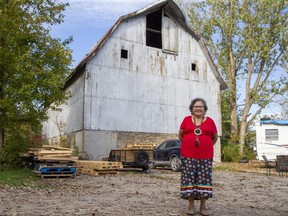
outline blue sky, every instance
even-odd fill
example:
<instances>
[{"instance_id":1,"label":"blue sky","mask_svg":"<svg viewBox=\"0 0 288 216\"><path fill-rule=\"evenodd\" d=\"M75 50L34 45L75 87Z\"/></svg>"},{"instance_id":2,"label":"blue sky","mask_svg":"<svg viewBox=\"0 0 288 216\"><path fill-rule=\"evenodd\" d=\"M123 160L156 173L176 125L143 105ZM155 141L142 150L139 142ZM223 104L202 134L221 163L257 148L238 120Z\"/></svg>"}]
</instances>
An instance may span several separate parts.
<instances>
[{"instance_id":1,"label":"blue sky","mask_svg":"<svg viewBox=\"0 0 288 216\"><path fill-rule=\"evenodd\" d=\"M52 36L59 38L62 40L66 39L70 36L74 37L73 38L73 42L68 46L73 50L72 57L73 55L73 66L76 66L92 47L112 26L121 16L132 12L140 9L146 6L155 1L156 0L61 0L61 2L67 2L71 5L62 13L65 15L64 22L60 25L54 26L51 32Z\"/></svg>"}]
</instances>

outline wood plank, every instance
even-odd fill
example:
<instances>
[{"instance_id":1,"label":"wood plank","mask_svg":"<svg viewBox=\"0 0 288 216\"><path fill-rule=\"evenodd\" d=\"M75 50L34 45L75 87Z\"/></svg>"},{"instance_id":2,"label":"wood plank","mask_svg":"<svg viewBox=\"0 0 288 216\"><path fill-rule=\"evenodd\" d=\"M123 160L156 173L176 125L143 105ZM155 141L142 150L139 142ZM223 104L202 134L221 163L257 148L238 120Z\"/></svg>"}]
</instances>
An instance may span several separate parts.
<instances>
[{"instance_id":1,"label":"wood plank","mask_svg":"<svg viewBox=\"0 0 288 216\"><path fill-rule=\"evenodd\" d=\"M45 149L50 149L65 150L72 150L72 151L75 149L62 147L57 146L43 145L42 148Z\"/></svg>"},{"instance_id":2,"label":"wood plank","mask_svg":"<svg viewBox=\"0 0 288 216\"><path fill-rule=\"evenodd\" d=\"M39 156L35 159L42 160L52 160L65 161L69 160L74 161L74 162L78 160L78 157L74 157L69 155L70 156L65 157L61 156L61 157L54 156L56 157L52 156Z\"/></svg>"},{"instance_id":3,"label":"wood plank","mask_svg":"<svg viewBox=\"0 0 288 216\"><path fill-rule=\"evenodd\" d=\"M95 170L93 169L100 170L119 169L123 168L123 166L122 162L118 162L102 161L86 161L78 160L76 163L77 167L80 168L90 169Z\"/></svg>"},{"instance_id":4,"label":"wood plank","mask_svg":"<svg viewBox=\"0 0 288 216\"><path fill-rule=\"evenodd\" d=\"M64 153L69 154L73 153L73 151L63 150L42 150L35 152L36 155L47 154L62 154Z\"/></svg>"},{"instance_id":5,"label":"wood plank","mask_svg":"<svg viewBox=\"0 0 288 216\"><path fill-rule=\"evenodd\" d=\"M152 150L158 145L154 144L127 144L126 147L123 148L123 150L127 150L131 149L138 150L136 149L141 150L146 150L144 149L148 150Z\"/></svg>"}]
</instances>

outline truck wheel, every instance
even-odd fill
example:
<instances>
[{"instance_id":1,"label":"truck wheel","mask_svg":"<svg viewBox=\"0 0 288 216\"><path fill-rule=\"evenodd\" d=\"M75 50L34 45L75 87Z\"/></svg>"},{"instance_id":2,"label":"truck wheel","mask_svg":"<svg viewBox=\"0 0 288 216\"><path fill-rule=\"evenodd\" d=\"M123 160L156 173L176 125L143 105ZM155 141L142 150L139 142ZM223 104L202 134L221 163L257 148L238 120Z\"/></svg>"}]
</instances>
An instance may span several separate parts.
<instances>
[{"instance_id":1,"label":"truck wheel","mask_svg":"<svg viewBox=\"0 0 288 216\"><path fill-rule=\"evenodd\" d=\"M136 163L141 165L145 165L149 163L149 157L148 153L144 151L142 151L138 152L135 156L135 159Z\"/></svg>"},{"instance_id":2,"label":"truck wheel","mask_svg":"<svg viewBox=\"0 0 288 216\"><path fill-rule=\"evenodd\" d=\"M181 163L180 159L176 156L172 158L171 158L170 162L172 171L176 171L174 172L179 171L181 170Z\"/></svg>"}]
</instances>

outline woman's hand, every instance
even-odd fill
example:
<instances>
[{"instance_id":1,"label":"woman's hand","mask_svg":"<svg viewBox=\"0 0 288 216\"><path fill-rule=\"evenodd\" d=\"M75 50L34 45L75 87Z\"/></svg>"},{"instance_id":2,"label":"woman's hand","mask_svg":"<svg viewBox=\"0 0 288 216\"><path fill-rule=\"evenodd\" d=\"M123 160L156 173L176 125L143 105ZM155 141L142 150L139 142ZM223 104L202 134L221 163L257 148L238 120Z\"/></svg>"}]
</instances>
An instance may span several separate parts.
<instances>
[{"instance_id":1,"label":"woman's hand","mask_svg":"<svg viewBox=\"0 0 288 216\"><path fill-rule=\"evenodd\" d=\"M179 129L179 131L178 136L181 141L182 141L184 133L183 130Z\"/></svg>"},{"instance_id":2,"label":"woman's hand","mask_svg":"<svg viewBox=\"0 0 288 216\"><path fill-rule=\"evenodd\" d=\"M218 138L218 135L216 134L212 136L213 145L217 142Z\"/></svg>"}]
</instances>

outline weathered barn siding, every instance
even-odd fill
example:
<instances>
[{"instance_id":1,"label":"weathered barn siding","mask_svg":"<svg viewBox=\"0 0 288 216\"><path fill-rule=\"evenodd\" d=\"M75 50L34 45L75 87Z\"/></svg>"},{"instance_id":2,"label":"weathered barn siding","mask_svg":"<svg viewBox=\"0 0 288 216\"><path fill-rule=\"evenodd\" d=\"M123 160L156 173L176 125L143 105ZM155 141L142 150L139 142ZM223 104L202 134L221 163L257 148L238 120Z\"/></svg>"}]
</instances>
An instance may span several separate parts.
<instances>
[{"instance_id":1,"label":"weathered barn siding","mask_svg":"<svg viewBox=\"0 0 288 216\"><path fill-rule=\"evenodd\" d=\"M192 99L196 97L203 97L208 103L208 115L214 119L221 137L222 132L221 125L220 87L221 83L213 65L201 42L186 29L175 19L171 19L166 15L162 17L162 49L146 46L146 14L144 13L118 23L113 27L113 31L104 37L92 50L98 50L87 55L89 59L84 64L80 63L82 72L75 73L74 80L70 79L66 89L73 94L60 115L67 126L65 130L69 145L77 147L81 156L91 159L98 160L108 155L111 149L123 147L127 144L135 143L160 144L164 139L176 138L181 122L185 116L190 114L188 108ZM57 125L52 126L56 116L51 113L50 118L43 130L48 139L57 135ZM215 161L220 161L220 139L215 146ZM127 58L121 58L121 50L127 51ZM172 2L163 0L161 4ZM192 70L192 64L196 67ZM77 77L77 73L82 75Z\"/></svg>"},{"instance_id":2,"label":"weathered barn siding","mask_svg":"<svg viewBox=\"0 0 288 216\"><path fill-rule=\"evenodd\" d=\"M187 41L187 44L191 44L190 50L185 49L185 52L179 47L178 55L164 53L158 49L147 47L144 40L138 41L131 29L135 29L135 32L142 34L140 27L144 25L133 25L133 22L124 22L119 25L117 29L107 41L98 54L87 63L87 75L85 89L85 129L99 130L109 130L162 133L176 133L179 127L179 123L187 113L187 108L191 99L198 96L203 97L207 100L209 104L215 104L219 98L220 91L218 82L213 75L199 46L190 35L186 33L182 33L179 41ZM219 107L214 107L210 106L212 117L219 119ZM120 54L121 49L127 49L129 55L128 59L121 59ZM191 71L191 62L197 62L198 72ZM145 21L145 16L136 21L140 23ZM218 127L221 133L221 128L218 123ZM183 30L179 27L179 31Z\"/></svg>"},{"instance_id":3,"label":"weathered barn siding","mask_svg":"<svg viewBox=\"0 0 288 216\"><path fill-rule=\"evenodd\" d=\"M49 139L56 137L60 135L68 135L73 132L81 131L83 128L83 100L85 79L85 75L83 74L71 85L69 87L66 91L68 91L71 93L71 97L68 99L67 104L60 105L61 112L51 110L48 110L48 114L49 118L46 122L43 122L43 127L42 131L44 132L45 138Z\"/></svg>"}]
</instances>

